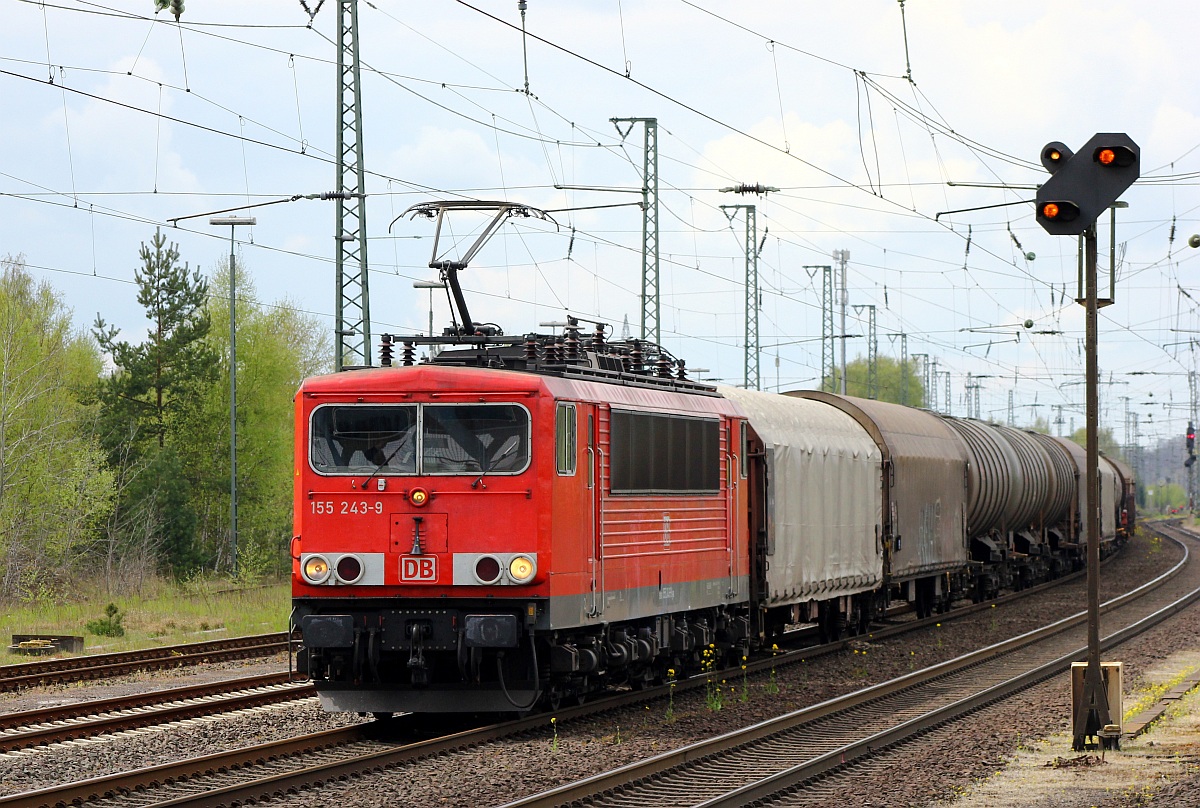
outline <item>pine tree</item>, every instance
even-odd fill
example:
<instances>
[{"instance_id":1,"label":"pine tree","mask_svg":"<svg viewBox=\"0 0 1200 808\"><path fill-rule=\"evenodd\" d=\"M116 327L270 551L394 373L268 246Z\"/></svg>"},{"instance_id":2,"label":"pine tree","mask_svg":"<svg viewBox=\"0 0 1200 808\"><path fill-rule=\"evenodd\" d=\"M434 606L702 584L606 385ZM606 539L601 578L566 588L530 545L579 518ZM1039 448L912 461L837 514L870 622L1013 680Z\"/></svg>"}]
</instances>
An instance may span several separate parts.
<instances>
[{"instance_id":1,"label":"pine tree","mask_svg":"<svg viewBox=\"0 0 1200 808\"><path fill-rule=\"evenodd\" d=\"M134 274L139 288L138 301L145 308L151 324L146 342L136 345L116 338L120 332L97 315L94 333L102 349L110 355L118 371L107 382L109 398L163 448L173 419L183 416L194 397L217 378L217 358L205 341L211 326L205 306L208 296L208 284L198 270L189 274L187 263L180 267L178 245L169 244L161 231L157 231L150 245L142 244L140 254L143 264Z\"/></svg>"},{"instance_id":2,"label":"pine tree","mask_svg":"<svg viewBox=\"0 0 1200 808\"><path fill-rule=\"evenodd\" d=\"M145 308L150 325L146 341L136 345L118 338L119 331L97 316L93 332L102 349L110 356L116 370L102 382L99 396L107 421L106 447L110 464L131 481L122 493L122 512L145 514L149 502L152 519L140 518L123 528L130 531L136 522L140 530L154 532L156 541L147 542L145 537L129 537L132 546L157 546L160 564L180 576L200 566L202 560L195 538L196 519L187 501L186 486L191 481L179 461L179 447L173 443L188 432L187 423L195 414L195 403L218 378L217 356L206 341L211 325L206 310L209 286L198 270L190 271L186 263L180 266L178 247L157 230L150 244L142 243L139 255L143 265L135 271L139 303Z\"/></svg>"}]
</instances>

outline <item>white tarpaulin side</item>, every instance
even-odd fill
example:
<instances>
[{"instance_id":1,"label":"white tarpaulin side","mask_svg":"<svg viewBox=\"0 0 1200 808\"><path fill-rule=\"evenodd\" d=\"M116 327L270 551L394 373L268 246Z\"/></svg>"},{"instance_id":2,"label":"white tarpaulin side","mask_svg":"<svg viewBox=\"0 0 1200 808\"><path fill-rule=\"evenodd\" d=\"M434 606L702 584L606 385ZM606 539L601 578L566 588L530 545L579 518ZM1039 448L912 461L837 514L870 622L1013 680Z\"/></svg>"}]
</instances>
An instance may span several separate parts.
<instances>
[{"instance_id":1,"label":"white tarpaulin side","mask_svg":"<svg viewBox=\"0 0 1200 808\"><path fill-rule=\"evenodd\" d=\"M766 579L769 606L783 605L858 593L876 588L882 580L882 554L878 535L882 522L881 455L873 439L850 415L821 402L722 386L719 392L742 408L765 447L768 488L767 504L768 564Z\"/></svg>"},{"instance_id":2,"label":"white tarpaulin side","mask_svg":"<svg viewBox=\"0 0 1200 808\"><path fill-rule=\"evenodd\" d=\"M1100 456L1097 465L1100 489L1101 516L1100 521L1100 535L1103 540L1115 538L1118 522L1118 504L1120 500L1119 491L1120 483L1114 467L1105 457Z\"/></svg>"}]
</instances>

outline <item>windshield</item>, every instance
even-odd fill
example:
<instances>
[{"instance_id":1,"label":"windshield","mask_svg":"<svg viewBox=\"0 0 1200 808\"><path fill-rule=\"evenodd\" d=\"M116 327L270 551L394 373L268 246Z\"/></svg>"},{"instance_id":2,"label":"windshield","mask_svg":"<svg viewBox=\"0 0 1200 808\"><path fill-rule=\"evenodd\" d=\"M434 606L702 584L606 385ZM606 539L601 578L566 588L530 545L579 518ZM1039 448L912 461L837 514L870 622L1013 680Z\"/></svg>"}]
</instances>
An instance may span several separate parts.
<instances>
[{"instance_id":1,"label":"windshield","mask_svg":"<svg viewBox=\"0 0 1200 808\"><path fill-rule=\"evenodd\" d=\"M322 474L513 474L523 472L529 463L530 428L528 411L513 404L409 405L327 405L316 408L311 418L310 457L313 469Z\"/></svg>"},{"instance_id":2,"label":"windshield","mask_svg":"<svg viewBox=\"0 0 1200 808\"><path fill-rule=\"evenodd\" d=\"M528 463L529 417L524 409L515 405L424 405L423 410L423 425L422 472L428 474L481 473L514 473L523 470Z\"/></svg>"},{"instance_id":3,"label":"windshield","mask_svg":"<svg viewBox=\"0 0 1200 808\"><path fill-rule=\"evenodd\" d=\"M373 472L407 474L416 473L416 437L417 407L413 405L394 405L380 406L359 405L320 407L313 413L311 435L311 463L318 472L328 474Z\"/></svg>"}]
</instances>

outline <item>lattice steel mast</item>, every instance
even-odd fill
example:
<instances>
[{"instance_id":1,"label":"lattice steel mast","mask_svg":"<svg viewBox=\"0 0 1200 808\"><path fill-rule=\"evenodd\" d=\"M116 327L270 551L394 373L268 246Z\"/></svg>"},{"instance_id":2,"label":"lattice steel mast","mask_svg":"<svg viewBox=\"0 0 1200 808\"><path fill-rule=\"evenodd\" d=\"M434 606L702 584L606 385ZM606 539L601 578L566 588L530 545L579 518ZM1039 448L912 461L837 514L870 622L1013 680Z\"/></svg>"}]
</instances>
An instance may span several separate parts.
<instances>
[{"instance_id":1,"label":"lattice steel mast","mask_svg":"<svg viewBox=\"0 0 1200 808\"><path fill-rule=\"evenodd\" d=\"M364 177L357 0L338 0L338 111L336 149L338 164L336 169L335 228L335 368L339 370L348 365L371 365L371 345L369 308L365 181Z\"/></svg>"},{"instance_id":2,"label":"lattice steel mast","mask_svg":"<svg viewBox=\"0 0 1200 808\"><path fill-rule=\"evenodd\" d=\"M745 282L744 389L761 390L760 371L759 331L758 326L759 297L756 210L755 205L722 205L721 208L732 221L739 209L744 212L745 231L744 238Z\"/></svg>"},{"instance_id":3,"label":"lattice steel mast","mask_svg":"<svg viewBox=\"0 0 1200 808\"><path fill-rule=\"evenodd\" d=\"M657 133L657 118L611 118L623 140L628 135L636 123L642 123L644 127L643 172L643 232L641 298L642 305L641 328L642 338L656 345L660 344L661 330L660 284L659 275L659 193ZM627 124L623 130L621 124Z\"/></svg>"},{"instance_id":4,"label":"lattice steel mast","mask_svg":"<svg viewBox=\"0 0 1200 808\"><path fill-rule=\"evenodd\" d=\"M859 314L863 309L867 310L869 315L868 338L868 369L866 391L866 398L875 400L879 398L879 389L877 355L876 308L875 304L855 304L854 309Z\"/></svg>"},{"instance_id":5,"label":"lattice steel mast","mask_svg":"<svg viewBox=\"0 0 1200 808\"><path fill-rule=\"evenodd\" d=\"M920 360L923 390L923 398L921 406L928 409L934 409L930 402L931 395L930 391L929 368L930 359L928 354L924 353L915 353L912 358Z\"/></svg>"},{"instance_id":6,"label":"lattice steel mast","mask_svg":"<svg viewBox=\"0 0 1200 808\"><path fill-rule=\"evenodd\" d=\"M902 332L892 334L888 334L889 338L894 339L898 337L901 342L900 379L899 403L904 406L908 406L908 359L907 333Z\"/></svg>"}]
</instances>

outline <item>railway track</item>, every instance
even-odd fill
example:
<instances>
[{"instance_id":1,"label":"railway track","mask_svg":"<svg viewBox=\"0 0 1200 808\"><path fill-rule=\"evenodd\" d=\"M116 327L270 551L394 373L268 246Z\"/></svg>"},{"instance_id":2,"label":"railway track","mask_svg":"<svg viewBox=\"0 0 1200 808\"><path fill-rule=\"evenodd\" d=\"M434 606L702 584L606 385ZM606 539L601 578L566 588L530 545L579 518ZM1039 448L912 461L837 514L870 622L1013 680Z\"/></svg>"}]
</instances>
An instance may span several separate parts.
<instances>
[{"instance_id":1,"label":"railway track","mask_svg":"<svg viewBox=\"0 0 1200 808\"><path fill-rule=\"evenodd\" d=\"M291 673L281 672L167 689L27 711L0 714L0 752L4 752L172 722L203 716L311 697L316 692L308 681L293 681Z\"/></svg>"},{"instance_id":2,"label":"railway track","mask_svg":"<svg viewBox=\"0 0 1200 808\"><path fill-rule=\"evenodd\" d=\"M391 722L378 722L148 768L1 798L0 806L70 805L84 803L100 805L160 804L185 805L229 805L264 799L379 770L406 765L412 761L505 739L545 732L546 716L536 715L512 722L470 729L446 737L443 727L436 738L411 742L418 732L415 716L401 716ZM626 693L589 705L556 712L560 727L581 718L664 697L665 688ZM790 662L844 649L845 641L817 648L798 649L752 664L750 671L785 666ZM873 640L917 628L936 620L952 620L956 615L948 614L922 621L913 621L871 632ZM676 693L707 685L704 676L674 683Z\"/></svg>"},{"instance_id":3,"label":"railway track","mask_svg":"<svg viewBox=\"0 0 1200 808\"><path fill-rule=\"evenodd\" d=\"M287 633L255 635L125 652L62 658L0 666L0 692L58 683L106 678L138 671L162 669L273 655L288 650Z\"/></svg>"},{"instance_id":4,"label":"railway track","mask_svg":"<svg viewBox=\"0 0 1200 808\"><path fill-rule=\"evenodd\" d=\"M682 805L715 808L782 802L820 777L823 793L837 792L837 776L854 777L854 767L923 733L1021 691L1066 670L1072 662L1086 657L1086 613L1079 614L1038 630L918 672L740 730L691 745L596 776L508 803L505 808L569 805L607 806ZM1200 563L1186 557L1173 571L1103 606L1106 624L1121 626L1102 639L1102 648L1108 649L1150 628L1200 599ZM1167 528L1162 532L1183 542L1186 550L1199 547L1195 536L1179 539L1179 530Z\"/></svg>"}]
</instances>

